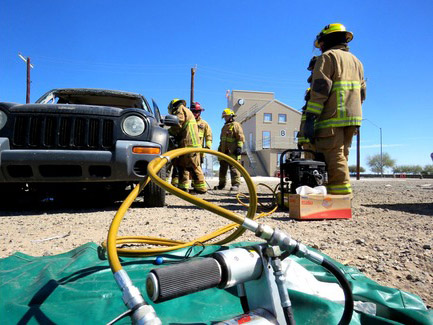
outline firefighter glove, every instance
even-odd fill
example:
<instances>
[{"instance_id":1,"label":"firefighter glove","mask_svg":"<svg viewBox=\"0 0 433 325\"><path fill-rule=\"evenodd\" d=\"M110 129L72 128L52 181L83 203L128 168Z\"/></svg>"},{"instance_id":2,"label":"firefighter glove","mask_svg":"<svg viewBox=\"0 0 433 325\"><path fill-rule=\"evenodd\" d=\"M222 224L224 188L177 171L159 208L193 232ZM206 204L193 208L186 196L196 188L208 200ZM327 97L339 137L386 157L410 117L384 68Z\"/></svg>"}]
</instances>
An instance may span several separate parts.
<instances>
[{"instance_id":1,"label":"firefighter glove","mask_svg":"<svg viewBox=\"0 0 433 325\"><path fill-rule=\"evenodd\" d=\"M241 155L242 151L242 148L241 147L237 147L235 151L235 155L237 156Z\"/></svg>"},{"instance_id":2,"label":"firefighter glove","mask_svg":"<svg viewBox=\"0 0 433 325\"><path fill-rule=\"evenodd\" d=\"M313 114L307 114L304 126L304 137L308 139L313 143L314 141L314 127L316 116Z\"/></svg>"}]
</instances>

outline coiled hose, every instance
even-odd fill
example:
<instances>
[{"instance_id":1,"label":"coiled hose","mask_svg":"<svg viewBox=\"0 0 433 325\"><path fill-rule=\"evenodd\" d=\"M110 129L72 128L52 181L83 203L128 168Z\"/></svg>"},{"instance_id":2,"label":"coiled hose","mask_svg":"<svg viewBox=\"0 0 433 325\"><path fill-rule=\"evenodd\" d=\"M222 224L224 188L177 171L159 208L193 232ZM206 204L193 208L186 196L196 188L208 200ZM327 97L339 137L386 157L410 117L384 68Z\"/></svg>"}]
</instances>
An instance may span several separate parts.
<instances>
[{"instance_id":1,"label":"coiled hose","mask_svg":"<svg viewBox=\"0 0 433 325\"><path fill-rule=\"evenodd\" d=\"M237 227L239 228L227 237L215 243L217 245L223 245L232 241L240 236L245 232L245 228L238 227L244 223L245 218L252 219L257 219L256 213L258 204L256 187L248 173L240 163L228 156L220 152L202 148L180 148L168 152L161 156L156 158L149 163L148 168L148 176L134 188L119 208L110 226L106 243L103 243L107 250L108 259L113 273L122 269L119 259L119 255L152 255L191 246L197 241L205 243ZM141 191L151 180L167 191L193 204L233 221L235 223L226 226L211 234L203 236L191 242L185 242L167 239L152 237L131 236L117 237L118 230L121 222L126 212ZM162 167L170 161L182 155L201 152L212 154L234 166L238 169L245 180L248 188L249 196L249 203L247 213L245 217L199 198L175 187L159 177L157 174ZM144 249L131 249L117 248L117 244L127 244L125 243L164 245L168 247L159 247Z\"/></svg>"}]
</instances>

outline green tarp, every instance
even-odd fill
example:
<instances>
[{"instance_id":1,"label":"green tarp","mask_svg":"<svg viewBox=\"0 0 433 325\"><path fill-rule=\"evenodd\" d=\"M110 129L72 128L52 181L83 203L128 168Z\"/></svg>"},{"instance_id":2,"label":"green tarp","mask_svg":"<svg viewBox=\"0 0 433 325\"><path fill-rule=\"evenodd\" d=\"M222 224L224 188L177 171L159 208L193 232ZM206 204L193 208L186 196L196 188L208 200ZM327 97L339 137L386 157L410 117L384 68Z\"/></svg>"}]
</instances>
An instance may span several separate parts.
<instances>
[{"instance_id":1,"label":"green tarp","mask_svg":"<svg viewBox=\"0 0 433 325\"><path fill-rule=\"evenodd\" d=\"M113 277L104 253L96 243L88 243L69 252L55 256L35 257L19 253L0 260L0 324L105 324L126 310L121 298L121 293ZM373 302L377 307L377 316L355 312L352 320L352 324L433 324L433 310L427 310L421 299L415 295L379 285L366 277L355 268L344 266L334 261L346 275L352 286L355 300ZM233 290L208 289L204 291L158 304L154 304L155 309L164 324L206 324L231 318L242 313L240 301ZM296 322L300 324L336 324L341 317L343 305L293 290L289 290ZM148 302L145 289L145 281L148 271L156 267L153 263L156 257L136 258L122 258L122 265ZM335 282L334 278L324 269L306 260L293 257L296 261L313 273L319 281ZM165 255L165 263L184 258L186 253L185 249ZM200 256L204 256L219 250L221 246L207 246ZM125 317L117 324L129 324L131 319ZM246 242L230 245L234 247L254 244ZM192 256L202 248L194 247Z\"/></svg>"}]
</instances>

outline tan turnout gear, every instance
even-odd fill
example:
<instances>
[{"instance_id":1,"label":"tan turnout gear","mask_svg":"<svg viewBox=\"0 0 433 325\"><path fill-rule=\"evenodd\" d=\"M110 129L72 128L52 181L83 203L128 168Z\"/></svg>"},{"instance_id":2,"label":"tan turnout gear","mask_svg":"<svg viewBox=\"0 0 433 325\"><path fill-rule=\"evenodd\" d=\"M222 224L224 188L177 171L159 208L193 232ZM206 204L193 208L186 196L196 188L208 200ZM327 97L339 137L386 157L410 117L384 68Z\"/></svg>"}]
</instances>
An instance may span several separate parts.
<instances>
[{"instance_id":1,"label":"tan turnout gear","mask_svg":"<svg viewBox=\"0 0 433 325\"><path fill-rule=\"evenodd\" d=\"M170 127L169 133L175 137L179 148L201 148L199 140L198 129L196 121L193 114L185 105L185 101L181 100L173 100L169 106L169 110L178 117L179 121L178 125ZM200 166L200 157L198 153L194 153L180 156L175 163L179 171L179 182L178 187L184 190L188 190L189 186L189 173L191 173L194 182L194 188L195 192L206 193L206 185L203 173Z\"/></svg>"},{"instance_id":2,"label":"tan turnout gear","mask_svg":"<svg viewBox=\"0 0 433 325\"><path fill-rule=\"evenodd\" d=\"M212 131L209 125L205 120L200 117L197 121L198 128L199 132L199 141L203 148L211 149L212 143Z\"/></svg>"},{"instance_id":3,"label":"tan turnout gear","mask_svg":"<svg viewBox=\"0 0 433 325\"><path fill-rule=\"evenodd\" d=\"M242 148L245 141L244 134L241 125L233 120L233 118L235 115L233 111L229 109L224 109L222 116L225 117L231 117L225 124L222 129L220 139L220 144L217 150L228 155L232 158L240 161L240 155L237 155L238 148ZM227 170L230 168L231 183L232 187L238 187L240 184L240 172L233 166L229 165L226 161L220 160L219 181L218 188L223 188L226 184L226 178Z\"/></svg>"},{"instance_id":4,"label":"tan turnout gear","mask_svg":"<svg viewBox=\"0 0 433 325\"><path fill-rule=\"evenodd\" d=\"M306 109L306 114L313 114L316 118L314 124L314 138L317 151L324 154L328 172L328 193L333 194L350 194L351 190L347 160L353 135L361 124L362 116L362 110L361 105L366 96L366 85L364 79L363 64L350 52L345 44L338 44L331 47L318 57L313 72L311 86L311 94Z\"/></svg>"},{"instance_id":5,"label":"tan turnout gear","mask_svg":"<svg viewBox=\"0 0 433 325\"><path fill-rule=\"evenodd\" d=\"M211 149L212 145L212 131L209 125L205 120L200 117L201 113L205 109L201 107L200 103L196 102L192 105L191 110L193 113L197 123L199 135L199 142L203 148ZM204 160L205 154L201 152L200 157L200 165L202 165ZM195 188L195 184L196 185L194 180L193 179L192 183Z\"/></svg>"}]
</instances>

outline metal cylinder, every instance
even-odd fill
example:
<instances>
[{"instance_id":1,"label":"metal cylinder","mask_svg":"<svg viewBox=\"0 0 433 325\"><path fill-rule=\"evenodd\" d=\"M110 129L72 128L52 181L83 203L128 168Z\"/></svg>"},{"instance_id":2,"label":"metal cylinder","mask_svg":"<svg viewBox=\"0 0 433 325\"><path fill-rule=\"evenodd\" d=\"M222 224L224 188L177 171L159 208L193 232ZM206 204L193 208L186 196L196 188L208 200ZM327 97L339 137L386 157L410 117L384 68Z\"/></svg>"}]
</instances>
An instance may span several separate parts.
<instances>
[{"instance_id":1,"label":"metal cylinder","mask_svg":"<svg viewBox=\"0 0 433 325\"><path fill-rule=\"evenodd\" d=\"M227 288L248 281L258 279L262 272L262 264L260 256L255 249L248 247L243 248L237 248L228 250L220 251L214 254L213 257L221 264L222 276L221 282L218 287L221 288Z\"/></svg>"},{"instance_id":2,"label":"metal cylinder","mask_svg":"<svg viewBox=\"0 0 433 325\"><path fill-rule=\"evenodd\" d=\"M221 281L221 269L219 263L213 258L204 258L200 259L194 259L186 262L170 265L152 270L148 275L146 282L146 288L148 296L152 301L157 303L172 299L189 294L217 286Z\"/></svg>"}]
</instances>

